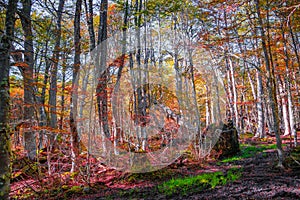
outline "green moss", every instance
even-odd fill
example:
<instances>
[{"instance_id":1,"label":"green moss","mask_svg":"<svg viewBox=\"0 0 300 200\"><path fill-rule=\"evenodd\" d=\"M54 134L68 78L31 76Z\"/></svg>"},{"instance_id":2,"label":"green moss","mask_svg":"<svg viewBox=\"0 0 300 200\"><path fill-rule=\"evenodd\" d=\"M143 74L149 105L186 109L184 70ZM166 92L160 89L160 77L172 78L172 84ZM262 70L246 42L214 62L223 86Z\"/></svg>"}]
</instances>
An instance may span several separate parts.
<instances>
[{"instance_id":1,"label":"green moss","mask_svg":"<svg viewBox=\"0 0 300 200\"><path fill-rule=\"evenodd\" d=\"M68 192L75 193L81 192L82 190L81 186L72 186L68 191Z\"/></svg>"},{"instance_id":2,"label":"green moss","mask_svg":"<svg viewBox=\"0 0 300 200\"><path fill-rule=\"evenodd\" d=\"M261 145L256 146L246 145L241 145L241 153L239 155L231 157L232 158L227 158L222 160L223 163L237 161L242 159L249 158L254 156L258 153L263 152L263 156L267 156L268 155L264 152L263 151L271 149L277 149L276 144L263 144Z\"/></svg>"},{"instance_id":3,"label":"green moss","mask_svg":"<svg viewBox=\"0 0 300 200\"><path fill-rule=\"evenodd\" d=\"M64 185L60 188L64 189L62 190L66 190L70 187L68 185Z\"/></svg>"},{"instance_id":4,"label":"green moss","mask_svg":"<svg viewBox=\"0 0 300 200\"><path fill-rule=\"evenodd\" d=\"M0 178L0 197L3 197L9 193L10 188L9 184L11 175L11 172L9 171L3 174L2 175Z\"/></svg>"},{"instance_id":5,"label":"green moss","mask_svg":"<svg viewBox=\"0 0 300 200\"><path fill-rule=\"evenodd\" d=\"M74 194L79 194L83 193L83 188L80 186L73 186L64 193L65 197L68 197L73 195Z\"/></svg>"},{"instance_id":6,"label":"green moss","mask_svg":"<svg viewBox=\"0 0 300 200\"><path fill-rule=\"evenodd\" d=\"M241 169L240 169L235 168L231 169L226 173L221 172L207 173L196 176L188 177L184 178L172 179L158 186L158 191L161 193L165 194L167 196L172 196L177 194L186 195L190 193L202 191L202 190L210 188L214 188L219 185L223 185L229 182L237 180L241 175Z\"/></svg>"}]
</instances>

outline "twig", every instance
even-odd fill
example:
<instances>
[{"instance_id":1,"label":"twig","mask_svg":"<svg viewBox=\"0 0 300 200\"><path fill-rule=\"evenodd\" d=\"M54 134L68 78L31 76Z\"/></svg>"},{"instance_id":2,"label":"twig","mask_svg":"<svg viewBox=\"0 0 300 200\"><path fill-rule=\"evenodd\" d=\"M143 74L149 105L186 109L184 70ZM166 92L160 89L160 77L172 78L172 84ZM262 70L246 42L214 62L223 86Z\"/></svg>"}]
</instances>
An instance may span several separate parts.
<instances>
[{"instance_id":1,"label":"twig","mask_svg":"<svg viewBox=\"0 0 300 200\"><path fill-rule=\"evenodd\" d=\"M300 165L300 161L299 163L293 156L289 156L299 165Z\"/></svg>"}]
</instances>

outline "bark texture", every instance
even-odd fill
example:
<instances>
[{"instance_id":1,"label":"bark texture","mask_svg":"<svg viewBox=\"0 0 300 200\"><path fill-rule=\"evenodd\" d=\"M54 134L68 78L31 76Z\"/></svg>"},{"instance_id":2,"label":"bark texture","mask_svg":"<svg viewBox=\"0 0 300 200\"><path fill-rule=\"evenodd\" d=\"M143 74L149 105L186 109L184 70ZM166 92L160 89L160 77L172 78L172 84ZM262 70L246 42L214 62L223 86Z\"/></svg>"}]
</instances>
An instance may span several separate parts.
<instances>
[{"instance_id":1,"label":"bark texture","mask_svg":"<svg viewBox=\"0 0 300 200\"><path fill-rule=\"evenodd\" d=\"M5 24L6 32L1 36L0 41L0 111L1 109L0 116L0 199L9 199L10 183L11 170L10 165L10 138L8 120L9 122L9 103L10 99L9 90L9 83L10 53L11 42L14 35L14 27L15 15L16 9L15 11L17 1L11 0L8 3L6 15L6 20Z\"/></svg>"}]
</instances>

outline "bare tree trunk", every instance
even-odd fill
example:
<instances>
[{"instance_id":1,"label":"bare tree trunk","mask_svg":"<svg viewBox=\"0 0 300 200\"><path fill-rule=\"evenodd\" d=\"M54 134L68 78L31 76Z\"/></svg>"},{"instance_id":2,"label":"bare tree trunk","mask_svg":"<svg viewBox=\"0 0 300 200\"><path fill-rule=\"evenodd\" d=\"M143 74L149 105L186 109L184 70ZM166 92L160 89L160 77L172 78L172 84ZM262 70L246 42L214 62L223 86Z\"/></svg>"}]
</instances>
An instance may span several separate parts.
<instances>
[{"instance_id":1,"label":"bare tree trunk","mask_svg":"<svg viewBox=\"0 0 300 200\"><path fill-rule=\"evenodd\" d=\"M284 126L284 135L287 136L290 134L290 126L289 121L288 104L286 92L285 84L278 76L278 84L280 97L279 97L281 101L281 106L280 106L282 109L282 115Z\"/></svg>"},{"instance_id":2,"label":"bare tree trunk","mask_svg":"<svg viewBox=\"0 0 300 200\"><path fill-rule=\"evenodd\" d=\"M16 0L9 0L6 12L5 27L5 34L1 35L0 42L0 111L1 109L0 116L0 170L0 199L9 200L10 184L11 173L10 154L10 140L9 115L10 107L9 80L10 58L10 53L11 43L13 39L14 35L14 30L15 14L16 10L17 2Z\"/></svg>"},{"instance_id":3,"label":"bare tree trunk","mask_svg":"<svg viewBox=\"0 0 300 200\"><path fill-rule=\"evenodd\" d=\"M256 101L257 97L255 86L252 78L250 73L249 69L247 69L247 73L249 80L249 82L250 84L253 97L254 101L255 99Z\"/></svg>"},{"instance_id":4,"label":"bare tree trunk","mask_svg":"<svg viewBox=\"0 0 300 200\"><path fill-rule=\"evenodd\" d=\"M57 13L56 11L57 17L56 26L55 43L53 59L53 63L51 71L51 75L50 86L49 97L50 117L50 127L54 129L58 128L57 127L57 79L58 65L60 57L61 30L62 13L63 13L64 6L65 0L59 0L59 3ZM53 145L54 141L54 136L50 136L50 145Z\"/></svg>"},{"instance_id":5,"label":"bare tree trunk","mask_svg":"<svg viewBox=\"0 0 300 200\"><path fill-rule=\"evenodd\" d=\"M95 33L94 28L94 23L93 18L94 14L93 9L93 2L92 0L88 0L88 4L87 5L87 0L84 0L84 4L86 11L86 17L88 28L90 44L90 52L91 52L95 49L96 45Z\"/></svg>"},{"instance_id":6,"label":"bare tree trunk","mask_svg":"<svg viewBox=\"0 0 300 200\"><path fill-rule=\"evenodd\" d=\"M259 0L255 0L256 8L259 24L259 28L261 35L261 39L262 47L264 55L265 62L267 73L267 82L268 94L268 98L271 108L272 114L274 121L274 130L276 138L276 142L278 154L279 161L278 162L278 166L283 168L283 164L284 156L282 148L282 144L279 131L279 125L278 110L276 96L276 87L274 75L272 72L269 55L266 40L266 36L260 10Z\"/></svg>"},{"instance_id":7,"label":"bare tree trunk","mask_svg":"<svg viewBox=\"0 0 300 200\"><path fill-rule=\"evenodd\" d=\"M65 94L66 78L67 63L66 61L67 57L66 59L66 53L64 53L62 57L62 62L63 60L62 67L62 80L61 97L61 113L59 127L60 130L63 130L64 112L65 112Z\"/></svg>"},{"instance_id":8,"label":"bare tree trunk","mask_svg":"<svg viewBox=\"0 0 300 200\"><path fill-rule=\"evenodd\" d=\"M77 110L78 98L78 92L79 74L80 64L81 66L80 57L81 53L80 38L80 18L81 14L82 0L77 0L76 3L74 23L74 40L75 52L73 70L72 84L71 101L70 121L71 133L71 149L72 153L71 157L72 161L72 165L71 172L74 172L76 168L76 159L79 154L79 140L77 128L76 123Z\"/></svg>"},{"instance_id":9,"label":"bare tree trunk","mask_svg":"<svg viewBox=\"0 0 300 200\"><path fill-rule=\"evenodd\" d=\"M263 75L260 69L256 69L256 73L257 91L257 96L254 90L254 96L254 100L256 100L256 106L257 114L258 126L256 132L256 137L264 138L266 135L266 124L268 124L269 129L270 127L270 121L269 117L266 118L268 112L268 108L265 99L263 81ZM256 37L253 43L252 41L252 48L254 49L258 49L259 47L259 43L257 38ZM256 52L256 60L257 66L261 66L260 52ZM257 29L253 34L253 36L258 34Z\"/></svg>"},{"instance_id":10,"label":"bare tree trunk","mask_svg":"<svg viewBox=\"0 0 300 200\"><path fill-rule=\"evenodd\" d=\"M263 86L261 72L257 71L256 73L257 77L257 107L258 125L257 132L255 136L258 137L262 138L265 137L265 127L264 114L265 110L263 106L264 96Z\"/></svg>"},{"instance_id":11,"label":"bare tree trunk","mask_svg":"<svg viewBox=\"0 0 300 200\"><path fill-rule=\"evenodd\" d=\"M221 112L221 107L220 101L221 103L220 93L220 89L218 83L217 69L214 69L213 72L213 84L212 84L215 89L215 93L213 97L212 98L213 101L211 102L212 108L211 107L212 115L212 123L220 123L222 119Z\"/></svg>"},{"instance_id":12,"label":"bare tree trunk","mask_svg":"<svg viewBox=\"0 0 300 200\"><path fill-rule=\"evenodd\" d=\"M142 150L145 151L146 151L148 136L145 127L147 124L147 119L146 121L147 113L147 108L151 107L150 106L150 89L151 91L149 84L149 71L148 66L150 54L150 49L149 51L148 44L147 31L148 31L147 27L147 23L145 23L144 26L144 67L143 71L144 71L142 80L142 84L145 85L146 85L146 87L143 92L143 114L144 118L143 121L144 125L143 125L141 130L142 132ZM147 15L144 15L144 21L148 21L147 19ZM147 10L147 6L145 2L144 5L144 10Z\"/></svg>"},{"instance_id":13,"label":"bare tree trunk","mask_svg":"<svg viewBox=\"0 0 300 200\"><path fill-rule=\"evenodd\" d=\"M285 34L283 27L283 23L282 26L282 33L284 45L285 63L285 67L286 73L285 82L287 94L288 111L289 117L289 122L291 134L294 138L294 145L296 148L297 144L297 134L295 126L295 124L294 109L292 96L291 87L291 77L289 67L289 58L287 42ZM293 37L292 30L291 32L291 27L289 27L290 29L291 36ZM297 60L299 65L299 57L297 54ZM297 50L295 50L295 53L297 53ZM294 42L294 38L291 39L293 39L293 43Z\"/></svg>"},{"instance_id":14,"label":"bare tree trunk","mask_svg":"<svg viewBox=\"0 0 300 200\"><path fill-rule=\"evenodd\" d=\"M87 91L90 73L90 66L86 67L88 68L84 68L80 71L82 79L81 86L82 84L81 90L82 98L80 98L79 107L78 118L78 124L77 128L79 137L80 138L82 134L82 130L83 124L81 120L83 120L83 113L85 108L86 100L86 91ZM86 62L87 60L87 55L84 55L84 59L85 61L83 65L84 66L86 66L90 64Z\"/></svg>"},{"instance_id":15,"label":"bare tree trunk","mask_svg":"<svg viewBox=\"0 0 300 200\"><path fill-rule=\"evenodd\" d=\"M227 68L227 71L226 75L227 79L228 95L227 93L228 97L228 101L230 113L230 117L228 118L232 119L234 115L233 96L234 96L233 94L232 83L230 73L230 69Z\"/></svg>"},{"instance_id":16,"label":"bare tree trunk","mask_svg":"<svg viewBox=\"0 0 300 200\"><path fill-rule=\"evenodd\" d=\"M146 108L144 104L144 98L145 90L144 86L142 82L144 79L142 78L143 74L142 75L141 53L141 29L140 31L141 25L141 20L142 0L138 0L136 1L135 2L135 12L137 13L134 18L135 30L135 36L136 44L135 49L136 47L135 57L137 68L136 73L133 71L131 72L132 74L131 78L133 79L134 99L133 104L134 102L134 112L135 118L134 118L136 129L136 136L138 144L136 146L136 150L138 150L142 147L142 143L141 139L145 124L145 110ZM133 59L130 60L133 61Z\"/></svg>"},{"instance_id":17,"label":"bare tree trunk","mask_svg":"<svg viewBox=\"0 0 300 200\"><path fill-rule=\"evenodd\" d=\"M33 40L31 20L31 12L32 4L31 0L25 0L21 3L23 3L22 15L20 15L22 26L24 33L25 37L24 46L25 53L24 54L24 61L27 66L23 68L24 88L24 105L25 103L24 112L24 119L26 122L24 134L25 148L28 154L28 157L33 160L36 156L36 148L35 133L32 129L34 118L34 102L33 95L34 97L33 86L34 88L33 81L33 73L34 57Z\"/></svg>"},{"instance_id":18,"label":"bare tree trunk","mask_svg":"<svg viewBox=\"0 0 300 200\"><path fill-rule=\"evenodd\" d=\"M125 62L125 58L127 41L127 35L128 15L128 0L126 0L125 5L125 10L123 19L122 38L122 46L121 63L118 72L117 76L117 80L114 89L114 93L116 94L119 92L120 82L122 74L122 71L124 67ZM120 125L121 127L122 119L122 114L123 104L119 109L118 111L116 107L114 107L115 105L120 103L118 102L122 100L118 99L119 95L113 95L113 100L114 104L112 104L112 110L115 122L115 126L114 141L114 151L117 156L119 153L117 149L118 143L118 136L120 140L122 143L123 139L121 133L122 131Z\"/></svg>"},{"instance_id":19,"label":"bare tree trunk","mask_svg":"<svg viewBox=\"0 0 300 200\"><path fill-rule=\"evenodd\" d=\"M232 104L233 102L234 114L234 122L237 129L238 131L239 129L239 116L237 104L237 96L236 83L234 75L234 70L233 63L230 57L228 59L230 70L231 78L232 88L233 96L233 100Z\"/></svg>"},{"instance_id":20,"label":"bare tree trunk","mask_svg":"<svg viewBox=\"0 0 300 200\"><path fill-rule=\"evenodd\" d=\"M299 72L300 70L300 59L298 47L299 46L299 42L294 33L292 27L292 26L293 25L289 24L289 31L292 39L293 49L297 60L298 68ZM295 75L296 85L295 83L297 91L299 97L299 91L297 81L297 77L299 81L299 73L296 73ZM300 117L300 110L297 106L295 112L296 112L298 117L297 117L299 121ZM298 102L300 105L300 98L298 98ZM295 118L295 124L297 120Z\"/></svg>"},{"instance_id":21,"label":"bare tree trunk","mask_svg":"<svg viewBox=\"0 0 300 200\"><path fill-rule=\"evenodd\" d=\"M290 23L289 25L289 30L292 40L293 48L297 61L299 71L300 69L300 57L298 51L298 47L296 47L300 44L298 43L297 42L297 41L295 37L296 37L292 29L292 25Z\"/></svg>"},{"instance_id":22,"label":"bare tree trunk","mask_svg":"<svg viewBox=\"0 0 300 200\"><path fill-rule=\"evenodd\" d=\"M99 119L99 122L103 129L103 132L106 138L110 138L111 137L109 128L108 115L108 101L107 84L109 77L109 72L106 70L107 66L107 32L107 17L108 1L106 0L102 0L101 2L100 15L100 21L98 33L98 42L100 50L98 53L100 53L100 58L99 69L100 73L98 79L98 84L96 89L97 99L97 103Z\"/></svg>"},{"instance_id":23,"label":"bare tree trunk","mask_svg":"<svg viewBox=\"0 0 300 200\"><path fill-rule=\"evenodd\" d=\"M194 73L194 69L192 57L192 50L189 50L188 55L189 53L189 59L191 70L191 77L192 87L193 103L195 107L196 115L196 119L197 133L199 136L200 141L202 138L201 126L200 121L201 118L198 106L196 90L195 79Z\"/></svg>"},{"instance_id":24,"label":"bare tree trunk","mask_svg":"<svg viewBox=\"0 0 300 200\"><path fill-rule=\"evenodd\" d=\"M230 104L231 118L236 128L239 130L239 117L237 105L237 93L235 80L234 73L234 68L232 59L227 54L229 53L230 49L230 40L228 31L227 30L225 34L226 36L226 47L225 51L227 71L228 86L229 92L230 98L229 96ZM224 11L224 21L226 29L228 29L228 25L227 14L225 10Z\"/></svg>"},{"instance_id":25,"label":"bare tree trunk","mask_svg":"<svg viewBox=\"0 0 300 200\"><path fill-rule=\"evenodd\" d=\"M297 99L298 106L299 104L300 104L300 95L299 84L298 86L299 82L297 79L298 75L298 70L293 70L292 72L292 76L295 81L295 84L296 96L299 98L295 98L295 102L296 100ZM299 107L297 106L295 106L295 110L294 110L296 117L295 115L295 120L296 128L298 123L299 125L300 121L300 111Z\"/></svg>"},{"instance_id":26,"label":"bare tree trunk","mask_svg":"<svg viewBox=\"0 0 300 200\"><path fill-rule=\"evenodd\" d=\"M288 87L287 91L288 95L288 105L289 113L290 125L291 133L294 138L294 146L295 148L298 144L297 139L297 133L296 129L295 124L294 109L292 96L290 86L289 87L290 82L287 80L286 84L289 85L286 87Z\"/></svg>"},{"instance_id":27,"label":"bare tree trunk","mask_svg":"<svg viewBox=\"0 0 300 200\"><path fill-rule=\"evenodd\" d=\"M159 42L158 53L158 66L160 70L162 67L163 60L162 49L162 41L161 26L161 16L159 12L158 17L158 38Z\"/></svg>"},{"instance_id":28,"label":"bare tree trunk","mask_svg":"<svg viewBox=\"0 0 300 200\"><path fill-rule=\"evenodd\" d=\"M41 104L39 110L40 108L40 117L39 126L41 127L45 127L47 124L47 116L45 108L46 92L47 85L49 76L50 63L49 59L46 58L45 61L45 70L44 75L43 86L41 91L40 104ZM43 147L43 143L45 132L45 130L41 130L39 133L39 148L42 149ZM48 56L47 55L47 50L45 52L44 57ZM49 48L48 47L48 42L46 45L46 49Z\"/></svg>"},{"instance_id":29,"label":"bare tree trunk","mask_svg":"<svg viewBox=\"0 0 300 200\"><path fill-rule=\"evenodd\" d=\"M210 88L207 84L207 82L205 86L206 90L206 94L205 107L205 111L206 115L205 113L206 121L206 127L207 127L212 123L211 120L211 109L210 104L211 106L210 97Z\"/></svg>"},{"instance_id":30,"label":"bare tree trunk","mask_svg":"<svg viewBox=\"0 0 300 200\"><path fill-rule=\"evenodd\" d=\"M96 41L94 27L94 22L93 18L94 14L93 5L93 0L88 0L88 2L87 4L87 0L84 0L84 2L86 17L88 28L89 37L90 45L89 44L91 56L95 56L93 53L93 51L96 47ZM90 181L90 161L89 156L90 158L91 139L91 134L89 131L88 136L89 140L88 144L87 159L88 163L87 167L88 175L88 181ZM89 77L89 74L85 74L84 79L83 90L86 91ZM81 102L79 114L80 118L83 116L84 102L84 100L81 101Z\"/></svg>"}]
</instances>

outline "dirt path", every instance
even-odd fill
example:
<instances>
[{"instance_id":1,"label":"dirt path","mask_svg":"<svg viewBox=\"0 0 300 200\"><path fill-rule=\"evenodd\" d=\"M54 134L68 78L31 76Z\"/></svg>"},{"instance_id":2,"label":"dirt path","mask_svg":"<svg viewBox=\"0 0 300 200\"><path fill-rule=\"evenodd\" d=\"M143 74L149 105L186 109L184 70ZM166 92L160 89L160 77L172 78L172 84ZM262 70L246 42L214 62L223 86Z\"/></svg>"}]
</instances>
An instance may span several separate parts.
<instances>
[{"instance_id":1,"label":"dirt path","mask_svg":"<svg viewBox=\"0 0 300 200\"><path fill-rule=\"evenodd\" d=\"M300 168L298 167L290 168L288 167L284 170L276 168L276 160L277 160L275 152L269 152L265 157L260 153L254 157L246 159L242 161L235 161L234 164L240 165L244 168L242 177L237 181L228 184L224 186L220 186L210 190L204 191L200 193L194 194L189 196L189 199L292 199L290 200L300 199ZM179 197L174 199L184 199Z\"/></svg>"},{"instance_id":2,"label":"dirt path","mask_svg":"<svg viewBox=\"0 0 300 200\"><path fill-rule=\"evenodd\" d=\"M211 162L208 167L203 168L186 166L182 166L182 168L174 169L176 173L180 172L184 176L200 174L210 169L217 170L222 170L230 168L232 166L239 166L243 168L242 177L236 181L225 185L195 193L191 193L187 196L175 195L177 196L167 197L157 191L156 186L149 187L149 185L155 185L159 182L154 182L152 183L146 180L140 180L138 185L134 182L132 186L128 185L126 189L118 189L117 184L110 184L110 190L102 190L101 195L100 193L75 199L156 199L292 199L290 200L300 199L300 166L296 164L292 166L287 166L286 169L280 169L276 168L277 158L275 150L270 151L258 153L253 157L229 163ZM137 187L140 189L131 189Z\"/></svg>"}]
</instances>

